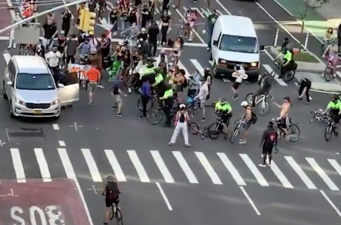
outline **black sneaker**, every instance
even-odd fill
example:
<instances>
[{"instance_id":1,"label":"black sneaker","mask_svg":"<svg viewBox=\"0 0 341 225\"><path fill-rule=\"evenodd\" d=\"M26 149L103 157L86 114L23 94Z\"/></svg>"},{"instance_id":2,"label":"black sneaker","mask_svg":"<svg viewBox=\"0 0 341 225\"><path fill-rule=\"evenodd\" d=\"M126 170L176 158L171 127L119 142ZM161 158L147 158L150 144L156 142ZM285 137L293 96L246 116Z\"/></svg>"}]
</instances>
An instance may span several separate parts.
<instances>
[{"instance_id":1,"label":"black sneaker","mask_svg":"<svg viewBox=\"0 0 341 225\"><path fill-rule=\"evenodd\" d=\"M144 119L145 117L141 115L140 117L139 115L139 119Z\"/></svg>"},{"instance_id":2,"label":"black sneaker","mask_svg":"<svg viewBox=\"0 0 341 225\"><path fill-rule=\"evenodd\" d=\"M119 117L123 117L122 113L117 113L116 116Z\"/></svg>"},{"instance_id":3,"label":"black sneaker","mask_svg":"<svg viewBox=\"0 0 341 225\"><path fill-rule=\"evenodd\" d=\"M118 107L115 105L110 108L114 109L117 109Z\"/></svg>"}]
</instances>

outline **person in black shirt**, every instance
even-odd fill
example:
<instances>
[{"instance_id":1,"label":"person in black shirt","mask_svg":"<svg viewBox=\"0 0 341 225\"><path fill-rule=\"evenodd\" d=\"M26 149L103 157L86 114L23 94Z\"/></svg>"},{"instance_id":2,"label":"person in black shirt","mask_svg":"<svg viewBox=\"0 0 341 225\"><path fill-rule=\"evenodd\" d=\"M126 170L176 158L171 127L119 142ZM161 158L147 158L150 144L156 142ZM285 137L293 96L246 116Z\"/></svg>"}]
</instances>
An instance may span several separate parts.
<instances>
[{"instance_id":1,"label":"person in black shirt","mask_svg":"<svg viewBox=\"0 0 341 225\"><path fill-rule=\"evenodd\" d=\"M67 36L70 29L71 20L71 16L72 17L70 12L66 9L63 13L62 22L62 29L64 32L65 36Z\"/></svg>"},{"instance_id":2,"label":"person in black shirt","mask_svg":"<svg viewBox=\"0 0 341 225\"><path fill-rule=\"evenodd\" d=\"M261 140L260 147L262 147L262 154L263 160L262 164L259 164L260 167L265 167L266 165L266 159L269 158L268 163L269 166L271 166L272 157L272 153L273 147L275 147L277 145L278 139L278 134L274 126L273 122L270 121L267 128L264 132Z\"/></svg>"},{"instance_id":3,"label":"person in black shirt","mask_svg":"<svg viewBox=\"0 0 341 225\"><path fill-rule=\"evenodd\" d=\"M137 17L136 15L137 11L136 8L133 8L129 14L129 16L128 20L130 24L131 24L135 23L136 25L137 21Z\"/></svg>"},{"instance_id":4,"label":"person in black shirt","mask_svg":"<svg viewBox=\"0 0 341 225\"><path fill-rule=\"evenodd\" d=\"M58 33L57 26L52 20L47 20L47 23L43 25L43 45L47 53L53 44L53 39L56 37Z\"/></svg>"},{"instance_id":5,"label":"person in black shirt","mask_svg":"<svg viewBox=\"0 0 341 225\"><path fill-rule=\"evenodd\" d=\"M139 40L143 39L141 40L146 41L148 37L148 35L146 31L146 28L142 27L141 32L138 34L137 39Z\"/></svg>"},{"instance_id":6,"label":"person in black shirt","mask_svg":"<svg viewBox=\"0 0 341 225\"><path fill-rule=\"evenodd\" d=\"M144 6L143 4L142 13L141 11L142 17L141 26L142 28L146 28L147 23L150 19L150 14L149 9L147 4L145 4Z\"/></svg>"},{"instance_id":7,"label":"person in black shirt","mask_svg":"<svg viewBox=\"0 0 341 225\"><path fill-rule=\"evenodd\" d=\"M112 206L114 203L117 208L120 201L119 200L119 194L121 193L119 188L118 186L118 182L115 176L114 175L110 175L106 177L106 184L102 192L102 195L105 196L106 214L104 223L105 225L108 224L110 218L110 214L112 207ZM115 217L118 215L114 215Z\"/></svg>"},{"instance_id":8,"label":"person in black shirt","mask_svg":"<svg viewBox=\"0 0 341 225\"><path fill-rule=\"evenodd\" d=\"M167 44L167 36L170 23L170 19L171 19L168 13L168 10L164 10L162 15L161 18L161 33L162 37L161 40L161 44L163 45Z\"/></svg>"},{"instance_id":9,"label":"person in black shirt","mask_svg":"<svg viewBox=\"0 0 341 225\"><path fill-rule=\"evenodd\" d=\"M113 33L117 32L117 28L118 16L119 12L118 14L118 8L116 7L115 6L109 14L109 17L110 23L112 26L111 32Z\"/></svg>"},{"instance_id":10,"label":"person in black shirt","mask_svg":"<svg viewBox=\"0 0 341 225\"><path fill-rule=\"evenodd\" d=\"M170 0L163 0L162 7L162 11L166 11L164 10L168 11L169 10Z\"/></svg>"},{"instance_id":11,"label":"person in black shirt","mask_svg":"<svg viewBox=\"0 0 341 225\"><path fill-rule=\"evenodd\" d=\"M96 12L97 4L95 1L96 0L89 0L86 4L86 5L90 12L96 13L94 12Z\"/></svg>"},{"instance_id":12,"label":"person in black shirt","mask_svg":"<svg viewBox=\"0 0 341 225\"><path fill-rule=\"evenodd\" d=\"M124 77L125 79L128 74L130 65L131 65L131 57L130 53L128 49L127 48L124 52L123 59L123 71L122 73Z\"/></svg>"},{"instance_id":13,"label":"person in black shirt","mask_svg":"<svg viewBox=\"0 0 341 225\"><path fill-rule=\"evenodd\" d=\"M152 23L150 27L148 29L149 41L150 51L150 55L151 53L154 57L156 55L157 47L158 36L159 32L159 28L156 22L154 21L152 21Z\"/></svg>"},{"instance_id":14,"label":"person in black shirt","mask_svg":"<svg viewBox=\"0 0 341 225\"><path fill-rule=\"evenodd\" d=\"M102 34L101 37L101 43L100 48L102 59L102 64L104 69L108 68L110 64L110 62L108 62L110 54L111 41L110 38L108 38L106 34Z\"/></svg>"},{"instance_id":15,"label":"person in black shirt","mask_svg":"<svg viewBox=\"0 0 341 225\"><path fill-rule=\"evenodd\" d=\"M299 85L299 91L298 89L299 96L297 100L302 100L304 94L306 95L306 99L308 105L310 101L309 89L310 91L311 85L312 84L310 80L306 78L304 78L300 80Z\"/></svg>"}]
</instances>

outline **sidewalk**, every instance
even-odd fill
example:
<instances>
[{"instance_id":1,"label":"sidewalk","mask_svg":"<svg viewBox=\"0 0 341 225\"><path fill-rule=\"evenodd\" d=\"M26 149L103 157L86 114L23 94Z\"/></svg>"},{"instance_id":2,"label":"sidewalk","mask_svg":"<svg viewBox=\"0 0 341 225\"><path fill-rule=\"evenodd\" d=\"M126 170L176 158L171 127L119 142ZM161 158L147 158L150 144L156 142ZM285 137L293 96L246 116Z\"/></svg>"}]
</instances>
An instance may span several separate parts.
<instances>
[{"instance_id":1,"label":"sidewalk","mask_svg":"<svg viewBox=\"0 0 341 225\"><path fill-rule=\"evenodd\" d=\"M325 33L328 27L332 27L336 30L341 20L340 8L341 10L341 0L329 0L330 3L325 4L320 8L314 9L310 6L306 17L305 26L306 30L308 31L322 41ZM302 0L273 0L299 21L301 20L301 15L305 8L305 2Z\"/></svg>"}]
</instances>

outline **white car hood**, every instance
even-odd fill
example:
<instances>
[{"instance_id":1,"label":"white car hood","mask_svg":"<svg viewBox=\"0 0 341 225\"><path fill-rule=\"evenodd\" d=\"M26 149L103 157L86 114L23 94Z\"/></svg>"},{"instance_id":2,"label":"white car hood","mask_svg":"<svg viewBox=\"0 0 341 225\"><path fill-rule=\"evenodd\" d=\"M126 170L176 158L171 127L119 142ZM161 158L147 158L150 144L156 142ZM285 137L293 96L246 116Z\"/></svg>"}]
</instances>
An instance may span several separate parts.
<instances>
[{"instance_id":1,"label":"white car hood","mask_svg":"<svg viewBox=\"0 0 341 225\"><path fill-rule=\"evenodd\" d=\"M225 51L218 51L217 57L217 61L219 59L227 60L228 61L241 62L248 63L259 62L259 53L244 53Z\"/></svg>"}]
</instances>

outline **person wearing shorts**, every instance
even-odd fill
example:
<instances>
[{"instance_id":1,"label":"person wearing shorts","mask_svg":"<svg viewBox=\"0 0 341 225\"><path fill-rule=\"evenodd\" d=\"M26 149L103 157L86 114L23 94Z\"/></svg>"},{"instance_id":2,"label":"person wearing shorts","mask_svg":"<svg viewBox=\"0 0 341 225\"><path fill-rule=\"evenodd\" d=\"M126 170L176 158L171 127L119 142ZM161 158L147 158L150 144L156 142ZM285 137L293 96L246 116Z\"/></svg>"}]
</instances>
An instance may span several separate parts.
<instances>
[{"instance_id":1,"label":"person wearing shorts","mask_svg":"<svg viewBox=\"0 0 341 225\"><path fill-rule=\"evenodd\" d=\"M96 68L97 65L92 65L92 69L91 67L86 73L88 80L88 86L89 96L89 100L88 104L91 105L92 103L93 98L93 94L94 94L97 87L98 82L100 79L100 75L101 77L100 71L97 69Z\"/></svg>"},{"instance_id":2,"label":"person wearing shorts","mask_svg":"<svg viewBox=\"0 0 341 225\"><path fill-rule=\"evenodd\" d=\"M123 80L123 76L118 76L116 81L115 81L113 86L112 89L112 96L114 96L115 100L115 104L112 108L112 109L116 109L117 107L117 112L116 116L120 117L124 117L123 116L121 112L122 105L123 103L121 95L128 96L122 92Z\"/></svg>"}]
</instances>

